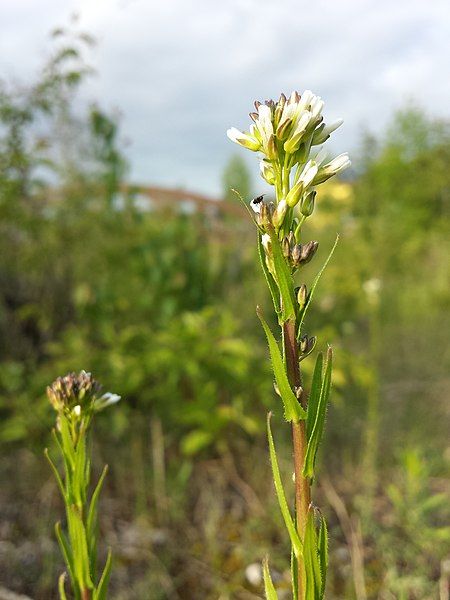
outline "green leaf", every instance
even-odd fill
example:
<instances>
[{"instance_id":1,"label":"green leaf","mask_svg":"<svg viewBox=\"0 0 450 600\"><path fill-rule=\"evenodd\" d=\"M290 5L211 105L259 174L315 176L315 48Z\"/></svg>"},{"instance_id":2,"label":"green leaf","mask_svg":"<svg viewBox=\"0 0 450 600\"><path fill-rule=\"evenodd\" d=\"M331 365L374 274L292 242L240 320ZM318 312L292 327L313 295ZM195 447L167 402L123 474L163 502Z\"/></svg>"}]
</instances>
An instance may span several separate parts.
<instances>
[{"instance_id":1,"label":"green leaf","mask_svg":"<svg viewBox=\"0 0 450 600\"><path fill-rule=\"evenodd\" d=\"M76 588L76 582L74 577L73 558L73 554L67 539L63 532L61 528L60 522L55 523L55 531L56 537L60 547L71 581L73 587Z\"/></svg>"},{"instance_id":2,"label":"green leaf","mask_svg":"<svg viewBox=\"0 0 450 600\"><path fill-rule=\"evenodd\" d=\"M306 426L307 440L309 440L316 420L319 403L322 384L323 354L319 353L317 357L313 374L310 393L308 401L308 406Z\"/></svg>"},{"instance_id":3,"label":"green leaf","mask_svg":"<svg viewBox=\"0 0 450 600\"><path fill-rule=\"evenodd\" d=\"M107 596L106 596L111 572L112 564L112 556L111 549L109 549L104 569L100 580L97 588L93 594L93 600L106 600Z\"/></svg>"},{"instance_id":4,"label":"green leaf","mask_svg":"<svg viewBox=\"0 0 450 600\"><path fill-rule=\"evenodd\" d=\"M90 561L85 527L79 510L76 505L71 505L68 509L67 513L69 530L73 554L74 570L74 574L78 582L81 589L93 589L93 584L90 572Z\"/></svg>"},{"instance_id":5,"label":"green leaf","mask_svg":"<svg viewBox=\"0 0 450 600\"><path fill-rule=\"evenodd\" d=\"M317 537L314 520L314 508L310 506L307 519L304 538L304 553L303 551L306 578L305 593L305 600L320 600L323 598L322 591L322 578L317 547Z\"/></svg>"},{"instance_id":6,"label":"green leaf","mask_svg":"<svg viewBox=\"0 0 450 600\"><path fill-rule=\"evenodd\" d=\"M302 333L302 329L305 317L308 309L310 305L317 285L332 256L338 243L339 239L339 235L337 235L333 246L324 264L319 272L316 276L311 287L306 304L300 313L299 317L299 321L297 334L297 338L300 339Z\"/></svg>"},{"instance_id":7,"label":"green leaf","mask_svg":"<svg viewBox=\"0 0 450 600\"><path fill-rule=\"evenodd\" d=\"M311 421L310 428L311 432L308 441L307 449L303 471L303 476L313 478L317 451L322 437L326 414L326 410L331 388L332 358L332 351L329 347L327 353L327 358L325 363L319 399L316 405L315 413L311 411Z\"/></svg>"},{"instance_id":8,"label":"green leaf","mask_svg":"<svg viewBox=\"0 0 450 600\"><path fill-rule=\"evenodd\" d=\"M277 459L273 437L270 424L271 413L268 413L267 420L267 426L269 446L269 451L272 470L277 498L285 524L289 534L295 556L298 557L302 552L302 543L296 529L295 524L290 513L283 487Z\"/></svg>"},{"instance_id":9,"label":"green leaf","mask_svg":"<svg viewBox=\"0 0 450 600\"><path fill-rule=\"evenodd\" d=\"M268 286L270 291L275 310L278 316L281 316L281 311L279 297L279 292L278 287L272 275L268 269L265 258L265 253L264 248L262 244L262 236L259 229L257 233L258 249L258 253L262 269Z\"/></svg>"},{"instance_id":10,"label":"green leaf","mask_svg":"<svg viewBox=\"0 0 450 600\"><path fill-rule=\"evenodd\" d=\"M61 492L63 499L66 500L66 491L63 484L62 480L57 469L55 465L50 457L48 449L47 448L44 450L44 454L47 460L48 461L53 472L59 488Z\"/></svg>"},{"instance_id":11,"label":"green leaf","mask_svg":"<svg viewBox=\"0 0 450 600\"><path fill-rule=\"evenodd\" d=\"M259 307L257 307L257 314L261 322L267 338L272 365L273 370L277 386L284 405L284 417L288 421L298 422L307 417L307 413L301 406L291 388L286 372L282 357L277 343L269 327L263 317Z\"/></svg>"},{"instance_id":12,"label":"green leaf","mask_svg":"<svg viewBox=\"0 0 450 600\"><path fill-rule=\"evenodd\" d=\"M67 595L66 597L64 586L66 574L62 573L59 578L58 581L58 588L60 599L61 600L67 600Z\"/></svg>"},{"instance_id":13,"label":"green leaf","mask_svg":"<svg viewBox=\"0 0 450 600\"><path fill-rule=\"evenodd\" d=\"M268 233L270 237L274 265L277 282L281 297L282 303L281 307L282 317L282 321L285 322L292 318L295 318L295 309L294 288L292 276L288 265L282 251L280 242L276 233L273 227L268 227Z\"/></svg>"},{"instance_id":14,"label":"green leaf","mask_svg":"<svg viewBox=\"0 0 450 600\"><path fill-rule=\"evenodd\" d=\"M84 433L81 433L76 447L73 477L73 484L75 499L76 503L80 506L84 504L86 500L86 491L88 484L86 477L87 462L86 461L86 442Z\"/></svg>"},{"instance_id":15,"label":"green leaf","mask_svg":"<svg viewBox=\"0 0 450 600\"><path fill-rule=\"evenodd\" d=\"M325 593L326 579L328 564L328 533L325 519L321 514L320 521L320 527L318 536L317 547L322 580L321 597L324 597Z\"/></svg>"},{"instance_id":16,"label":"green leaf","mask_svg":"<svg viewBox=\"0 0 450 600\"><path fill-rule=\"evenodd\" d=\"M272 581L269 569L267 557L263 562L263 571L264 585L266 600L278 600L278 596Z\"/></svg>"},{"instance_id":17,"label":"green leaf","mask_svg":"<svg viewBox=\"0 0 450 600\"><path fill-rule=\"evenodd\" d=\"M292 547L291 548L291 574L292 592L293 600L298 600L298 561L296 557Z\"/></svg>"},{"instance_id":18,"label":"green leaf","mask_svg":"<svg viewBox=\"0 0 450 600\"><path fill-rule=\"evenodd\" d=\"M105 465L91 499L86 524L87 538L88 542L91 567L91 573L95 573L96 554L97 542L97 509L99 496L103 485L104 480L108 470L108 465Z\"/></svg>"}]
</instances>

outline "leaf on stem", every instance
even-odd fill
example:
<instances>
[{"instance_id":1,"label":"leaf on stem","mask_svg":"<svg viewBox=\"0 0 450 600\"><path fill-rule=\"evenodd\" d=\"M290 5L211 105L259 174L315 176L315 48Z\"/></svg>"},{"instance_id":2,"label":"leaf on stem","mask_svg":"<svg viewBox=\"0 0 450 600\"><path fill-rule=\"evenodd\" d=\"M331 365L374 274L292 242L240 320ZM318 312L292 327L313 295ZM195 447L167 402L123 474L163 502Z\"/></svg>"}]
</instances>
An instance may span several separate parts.
<instances>
[{"instance_id":1,"label":"leaf on stem","mask_svg":"<svg viewBox=\"0 0 450 600\"><path fill-rule=\"evenodd\" d=\"M291 576L292 592L293 600L298 600L298 561L292 547L291 550Z\"/></svg>"},{"instance_id":2,"label":"leaf on stem","mask_svg":"<svg viewBox=\"0 0 450 600\"><path fill-rule=\"evenodd\" d=\"M66 492L61 478L58 471L49 454L49 452L47 448L44 450L44 454L47 460L48 461L53 472L59 488L61 492L63 499L66 500L67 496L66 497Z\"/></svg>"},{"instance_id":3,"label":"leaf on stem","mask_svg":"<svg viewBox=\"0 0 450 600\"><path fill-rule=\"evenodd\" d=\"M284 415L286 420L296 422L306 418L307 414L305 410L300 405L290 385L286 372L280 350L276 341L258 306L257 309L257 314L261 322L267 338L272 365L276 383L284 405Z\"/></svg>"},{"instance_id":4,"label":"leaf on stem","mask_svg":"<svg viewBox=\"0 0 450 600\"><path fill-rule=\"evenodd\" d=\"M309 432L307 449L303 471L304 477L312 478L314 475L314 470L317 452L322 436L325 422L327 405L331 388L332 360L332 350L329 346L327 353L327 357L322 372L320 389L320 393L317 398L317 394L319 379L318 375L322 360L321 355L319 355L316 362L316 366L313 378L312 390L308 409L307 428Z\"/></svg>"},{"instance_id":5,"label":"leaf on stem","mask_svg":"<svg viewBox=\"0 0 450 600\"><path fill-rule=\"evenodd\" d=\"M61 528L60 522L55 523L55 534L65 561L68 570L72 585L75 589L75 583L73 563L73 554L67 539Z\"/></svg>"},{"instance_id":6,"label":"leaf on stem","mask_svg":"<svg viewBox=\"0 0 450 600\"><path fill-rule=\"evenodd\" d=\"M105 465L101 475L92 496L89 508L86 524L87 540L88 540L89 552L91 559L91 571L94 572L96 556L97 536L97 509L99 496L103 485L104 480L108 470L108 465Z\"/></svg>"},{"instance_id":7,"label":"leaf on stem","mask_svg":"<svg viewBox=\"0 0 450 600\"><path fill-rule=\"evenodd\" d=\"M264 585L266 600L278 600L278 596L272 581L269 569L268 562L268 558L265 558L263 562L263 571Z\"/></svg>"},{"instance_id":8,"label":"leaf on stem","mask_svg":"<svg viewBox=\"0 0 450 600\"><path fill-rule=\"evenodd\" d=\"M281 312L278 287L272 275L268 269L265 258L265 253L264 248L262 242L262 236L259 230L257 231L258 253L259 257L261 266L268 286L270 291L275 310L279 318L281 314Z\"/></svg>"},{"instance_id":9,"label":"leaf on stem","mask_svg":"<svg viewBox=\"0 0 450 600\"><path fill-rule=\"evenodd\" d=\"M68 509L68 517L69 531L73 553L74 567L74 574L79 584L81 589L90 589L94 588L90 572L90 563L88 546L86 536L86 531L78 506L72 505Z\"/></svg>"},{"instance_id":10,"label":"leaf on stem","mask_svg":"<svg viewBox=\"0 0 450 600\"><path fill-rule=\"evenodd\" d=\"M322 579L321 597L324 597L325 593L326 578L328 565L328 533L325 519L321 514L320 519L320 527L318 537L317 546L320 566Z\"/></svg>"},{"instance_id":11,"label":"leaf on stem","mask_svg":"<svg viewBox=\"0 0 450 600\"><path fill-rule=\"evenodd\" d=\"M110 548L108 552L107 558L103 572L97 588L94 592L93 596L93 600L106 600L107 596L107 591L112 565L112 553Z\"/></svg>"},{"instance_id":12,"label":"leaf on stem","mask_svg":"<svg viewBox=\"0 0 450 600\"><path fill-rule=\"evenodd\" d=\"M323 598L322 589L322 577L317 546L317 535L314 520L314 509L311 504L309 509L305 531L304 542L304 561L306 577L305 596L305 600L320 600Z\"/></svg>"},{"instance_id":13,"label":"leaf on stem","mask_svg":"<svg viewBox=\"0 0 450 600\"><path fill-rule=\"evenodd\" d=\"M271 242L271 246L275 271L279 290L282 302L281 310L283 322L295 317L295 305L293 279L288 265L282 251L280 242L276 233L273 227L269 227L268 230Z\"/></svg>"},{"instance_id":14,"label":"leaf on stem","mask_svg":"<svg viewBox=\"0 0 450 600\"><path fill-rule=\"evenodd\" d=\"M62 573L59 578L58 581L58 590L60 598L60 600L67 600L67 598L64 587L66 575L65 573Z\"/></svg>"},{"instance_id":15,"label":"leaf on stem","mask_svg":"<svg viewBox=\"0 0 450 600\"><path fill-rule=\"evenodd\" d=\"M290 513L282 483L276 453L273 437L270 424L271 414L269 411L267 418L267 427L269 446L269 451L272 470L277 498L283 518L291 540L293 551L296 557L300 556L303 550L303 546Z\"/></svg>"},{"instance_id":16,"label":"leaf on stem","mask_svg":"<svg viewBox=\"0 0 450 600\"><path fill-rule=\"evenodd\" d=\"M317 285L333 254L338 243L339 239L339 235L337 235L333 246L326 260L318 274L316 276L311 287L308 297L307 301L304 307L300 312L299 317L299 322L298 327L297 338L300 339L303 325L306 314L311 302Z\"/></svg>"},{"instance_id":17,"label":"leaf on stem","mask_svg":"<svg viewBox=\"0 0 450 600\"><path fill-rule=\"evenodd\" d=\"M323 354L321 351L317 356L311 384L311 389L308 401L308 414L306 424L307 441L309 440L314 426L317 414L317 410L319 405L322 382L323 358Z\"/></svg>"}]
</instances>

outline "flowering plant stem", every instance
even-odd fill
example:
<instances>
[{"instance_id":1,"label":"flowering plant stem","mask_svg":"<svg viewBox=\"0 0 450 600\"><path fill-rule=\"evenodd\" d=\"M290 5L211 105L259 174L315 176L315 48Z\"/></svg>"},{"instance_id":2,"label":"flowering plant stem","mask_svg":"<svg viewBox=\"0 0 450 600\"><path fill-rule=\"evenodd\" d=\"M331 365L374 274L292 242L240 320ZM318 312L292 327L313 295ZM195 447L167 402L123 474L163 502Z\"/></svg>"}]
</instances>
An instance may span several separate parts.
<instances>
[{"instance_id":1,"label":"flowering plant stem","mask_svg":"<svg viewBox=\"0 0 450 600\"><path fill-rule=\"evenodd\" d=\"M88 493L91 477L91 462L89 453L88 434L94 414L105 407L120 400L118 396L111 394L99 395L100 387L90 374L83 371L78 375L72 373L56 380L46 391L51 403L57 412L57 422L53 435L63 463L63 475L61 476L47 449L45 454L53 471L65 505L67 525L67 535L63 530L59 521L55 527L56 535L66 566L75 600L105 600L111 569L111 551L109 551L102 574L97 582L96 571L98 532L98 501L107 470L105 466L92 495L89 500ZM65 589L66 572L59 577L58 588L60 600L67 600Z\"/></svg>"},{"instance_id":2,"label":"flowering plant stem","mask_svg":"<svg viewBox=\"0 0 450 600\"><path fill-rule=\"evenodd\" d=\"M263 156L260 165L262 177L275 189L275 203L260 196L251 201L258 238L258 248L261 265L272 299L281 332L281 349L258 307L257 312L267 338L275 381L275 388L283 403L285 420L291 423L293 444L295 491L295 519L292 516L281 479L269 414L267 423L270 457L277 498L292 545L292 587L294 600L320 600L324 599L328 559L328 539L325 519L311 501L311 485L316 476L316 457L323 433L327 406L331 388L332 350L328 348L325 358L321 352L317 356L309 394L304 391L300 365L314 350L317 338L302 334L304 322L318 282L336 246L337 240L324 264L313 281L309 291L303 281L297 288L296 276L315 255L319 243L315 241L304 242L302 228L305 221L313 213L317 186L351 164L345 153L326 163L323 149L312 156L312 147L321 145L343 121L325 127L322 116L323 100L306 90L301 96L294 91L288 100L282 93L278 101L255 102L256 112L249 113L253 122L248 133L232 128L227 132L231 140L253 151L260 151ZM265 591L267 600L277 600L278 596L272 581L267 561L263 565Z\"/></svg>"}]
</instances>

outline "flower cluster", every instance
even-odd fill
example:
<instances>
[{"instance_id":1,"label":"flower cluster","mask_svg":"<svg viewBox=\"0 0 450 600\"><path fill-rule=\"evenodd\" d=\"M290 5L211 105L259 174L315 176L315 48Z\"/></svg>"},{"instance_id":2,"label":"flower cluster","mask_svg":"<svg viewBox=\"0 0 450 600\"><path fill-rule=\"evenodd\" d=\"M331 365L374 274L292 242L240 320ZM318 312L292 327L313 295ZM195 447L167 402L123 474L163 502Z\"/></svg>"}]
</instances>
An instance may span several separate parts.
<instances>
[{"instance_id":1,"label":"flower cluster","mask_svg":"<svg viewBox=\"0 0 450 600\"><path fill-rule=\"evenodd\" d=\"M79 374L73 372L68 374L63 377L58 377L46 390L50 402L58 413L62 413L68 416L79 417L84 414L88 414L101 410L107 406L115 403L120 400L120 396L110 393L106 393L100 396L101 386L93 377L91 373L82 370Z\"/></svg>"},{"instance_id":2,"label":"flower cluster","mask_svg":"<svg viewBox=\"0 0 450 600\"><path fill-rule=\"evenodd\" d=\"M260 163L261 174L268 184L275 186L277 199L282 206L282 221L287 211L299 204L301 214L305 217L310 215L314 207L315 187L349 166L350 162L347 152L328 162L326 154L322 149L314 153L313 148L322 145L343 122L342 118L328 125L323 122L322 110L325 104L320 97L307 90L302 95L295 91L288 98L282 93L277 102L269 100L264 103L255 102L256 112L251 112L250 116L253 121L248 132L242 132L233 127L227 131L228 137L233 141L253 151L262 153L263 157Z\"/></svg>"}]
</instances>

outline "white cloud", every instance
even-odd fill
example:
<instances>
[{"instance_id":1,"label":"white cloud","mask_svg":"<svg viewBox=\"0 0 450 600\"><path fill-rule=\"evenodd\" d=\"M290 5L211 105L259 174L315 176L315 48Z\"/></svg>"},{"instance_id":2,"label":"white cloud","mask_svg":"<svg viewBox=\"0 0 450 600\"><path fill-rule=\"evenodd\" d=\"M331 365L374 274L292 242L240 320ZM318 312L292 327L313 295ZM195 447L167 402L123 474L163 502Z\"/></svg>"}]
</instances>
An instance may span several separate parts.
<instances>
[{"instance_id":1,"label":"white cloud","mask_svg":"<svg viewBox=\"0 0 450 600\"><path fill-rule=\"evenodd\" d=\"M189 187L215 192L220 191L220 173L228 155L235 150L224 136L229 125L246 126L252 99L275 96L282 90L310 88L324 97L329 118L341 116L347 121L336 136L335 146L338 151L355 148L362 124L377 131L404 99L413 98L440 114L448 114L450 90L447 65L450 34L450 10L446 2L439 0L394 3L390 0L319 0L313 3L295 0L270 1L242 0L214 3L209 0L167 0L163 3L144 0L87 0L61 2L57 0L3 0L0 27L0 65L5 73L28 76L36 66L45 33L75 11L81 13L81 26L98 36L100 45L94 56L99 78L91 83L89 93L104 104L122 108L124 134L133 141L129 151L134 177L140 181L154 181L169 185L184 184Z\"/></svg>"}]
</instances>

